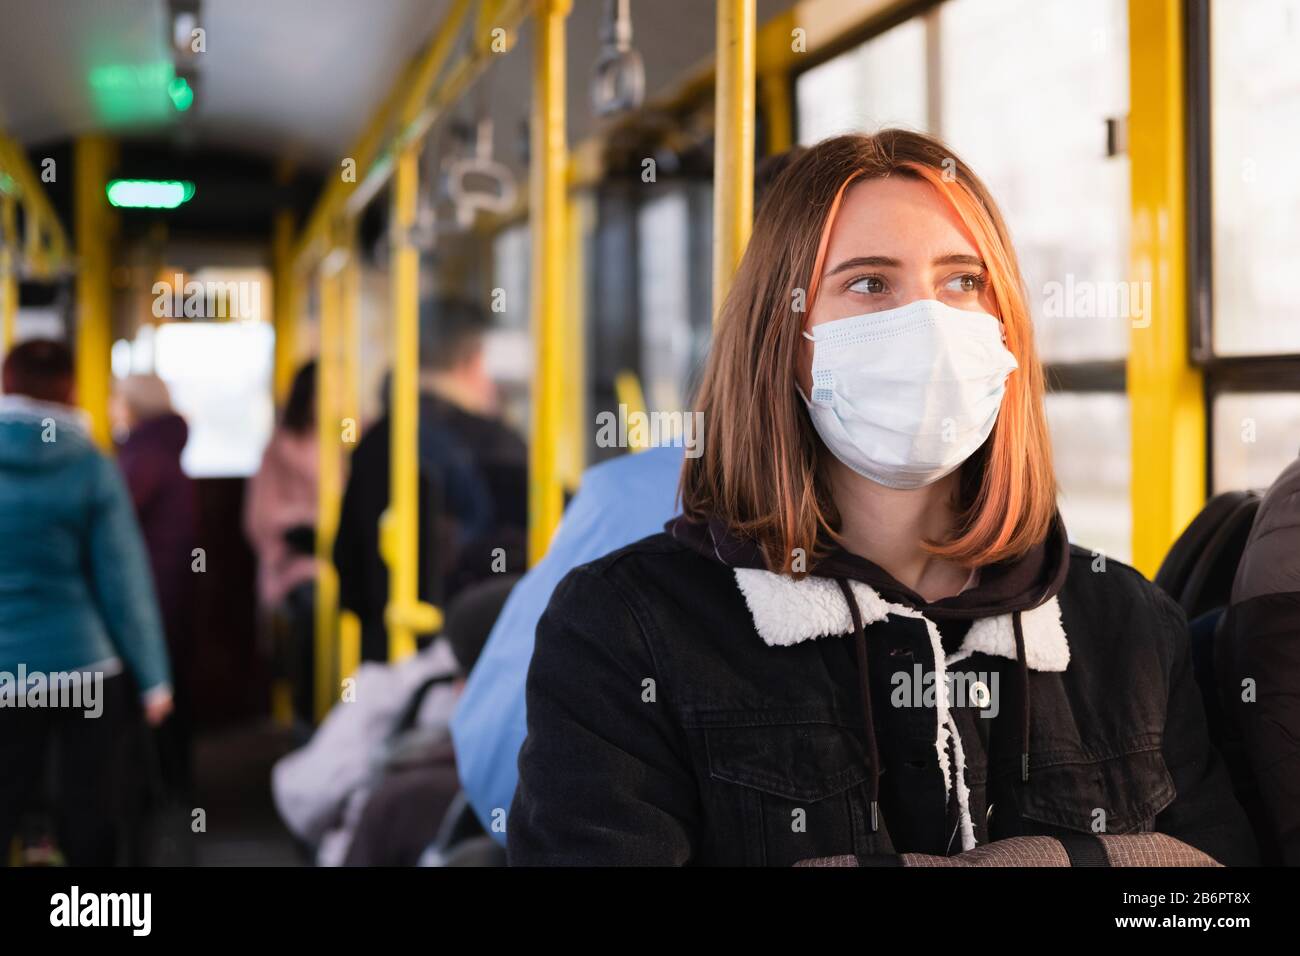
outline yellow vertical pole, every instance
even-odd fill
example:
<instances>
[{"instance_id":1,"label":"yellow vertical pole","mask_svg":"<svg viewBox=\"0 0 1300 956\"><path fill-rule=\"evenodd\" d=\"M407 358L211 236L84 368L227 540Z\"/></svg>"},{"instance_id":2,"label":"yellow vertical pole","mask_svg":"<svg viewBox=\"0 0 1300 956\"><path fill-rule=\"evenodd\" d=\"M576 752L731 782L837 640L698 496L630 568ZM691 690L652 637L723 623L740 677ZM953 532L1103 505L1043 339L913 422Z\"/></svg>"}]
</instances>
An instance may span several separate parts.
<instances>
[{"instance_id":1,"label":"yellow vertical pole","mask_svg":"<svg viewBox=\"0 0 1300 956\"><path fill-rule=\"evenodd\" d=\"M274 278L273 326L275 335L273 365L273 391L277 404L282 403L287 397L296 368L297 352L296 325L298 316L295 300L296 288L293 253L294 241L294 226L293 213L282 209L274 216L272 251Z\"/></svg>"},{"instance_id":2,"label":"yellow vertical pole","mask_svg":"<svg viewBox=\"0 0 1300 956\"><path fill-rule=\"evenodd\" d=\"M338 277L338 314L340 379L341 457L344 462L349 461L360 435L360 356L359 313L360 275L355 222L349 222L343 238L347 254ZM341 609L339 617L339 677L351 676L360 662L360 623L355 613Z\"/></svg>"},{"instance_id":3,"label":"yellow vertical pole","mask_svg":"<svg viewBox=\"0 0 1300 956\"><path fill-rule=\"evenodd\" d=\"M340 467L340 426L339 401L341 378L338 356L340 348L338 321L338 279L327 256L319 268L319 340L317 374L317 436L319 461L316 548L318 571L316 596L314 682L314 709L318 722L327 714L336 697L338 630L338 576L333 561L333 546L337 531L342 494Z\"/></svg>"},{"instance_id":4,"label":"yellow vertical pole","mask_svg":"<svg viewBox=\"0 0 1300 956\"><path fill-rule=\"evenodd\" d=\"M716 318L748 239L752 223L753 199L756 17L754 0L717 0L717 34L715 114L713 281L713 313Z\"/></svg>"},{"instance_id":5,"label":"yellow vertical pole","mask_svg":"<svg viewBox=\"0 0 1300 956\"><path fill-rule=\"evenodd\" d=\"M531 565L544 556L562 513L563 501L556 451L563 412L565 348L564 334L565 288L567 139L566 124L566 19L571 6L570 0L535 0L535 49L530 194L532 289L532 331L535 354L531 407L532 426L529 449L529 518L528 557Z\"/></svg>"},{"instance_id":6,"label":"yellow vertical pole","mask_svg":"<svg viewBox=\"0 0 1300 956\"><path fill-rule=\"evenodd\" d=\"M78 261L77 286L77 321L74 349L78 403L90 416L92 437L104 450L112 447L108 406L111 374L110 245L111 214L105 191L112 161L112 145L104 136L88 135L77 139L74 152L74 183L76 238Z\"/></svg>"},{"instance_id":7,"label":"yellow vertical pole","mask_svg":"<svg viewBox=\"0 0 1300 956\"><path fill-rule=\"evenodd\" d=\"M441 628L441 611L419 599L418 454L419 418L418 388L419 350L419 252L412 240L418 201L418 142L401 141L395 161L391 189L390 239L392 251L393 363L390 406L390 504L380 523L380 552L389 569L389 601L385 611L390 660L398 661L416 652L416 635ZM416 66L397 119L404 129L417 118L429 89L444 67L469 9L469 0L453 0L422 61Z\"/></svg>"},{"instance_id":8,"label":"yellow vertical pole","mask_svg":"<svg viewBox=\"0 0 1300 956\"><path fill-rule=\"evenodd\" d=\"M563 488L571 493L577 490L586 459L586 400L585 301L584 234L590 209L590 200L574 195L568 200L566 212L567 307L563 315L568 327L563 332L564 351L562 432L557 463L559 479ZM570 180L575 172L571 166Z\"/></svg>"},{"instance_id":9,"label":"yellow vertical pole","mask_svg":"<svg viewBox=\"0 0 1300 956\"><path fill-rule=\"evenodd\" d=\"M392 306L394 313L394 335L390 409L391 437L391 470L390 505L381 530L389 567L390 599L387 617L390 660L400 660L414 653L416 631L405 610L418 604L419 531L418 526L418 399L419 323L418 282L419 253L410 235L416 216L418 181L418 149L408 144L397 157L392 187Z\"/></svg>"},{"instance_id":10,"label":"yellow vertical pole","mask_svg":"<svg viewBox=\"0 0 1300 956\"><path fill-rule=\"evenodd\" d=\"M7 354L15 344L19 288L17 272L18 266L17 251L16 204L12 196L7 194L0 198L0 311L0 352Z\"/></svg>"},{"instance_id":11,"label":"yellow vertical pole","mask_svg":"<svg viewBox=\"0 0 1300 956\"><path fill-rule=\"evenodd\" d=\"M276 213L273 223L272 246L273 286L272 321L274 333L272 392L277 407L281 406L287 398L296 365L296 329L298 318L299 289L293 254L294 240L293 213L283 210ZM286 679L278 678L272 683L271 692L272 717L278 725L286 727L293 723L292 689Z\"/></svg>"},{"instance_id":12,"label":"yellow vertical pole","mask_svg":"<svg viewBox=\"0 0 1300 956\"><path fill-rule=\"evenodd\" d=\"M1132 549L1134 566L1149 576L1154 574L1170 545L1205 502L1205 412L1200 373L1189 362L1186 277L1183 31L1181 0L1148 0L1129 4L1130 80L1129 141L1132 209L1131 278L1150 291L1148 314L1132 319L1127 372L1131 422L1131 465Z\"/></svg>"},{"instance_id":13,"label":"yellow vertical pole","mask_svg":"<svg viewBox=\"0 0 1300 956\"><path fill-rule=\"evenodd\" d=\"M797 8L792 8L774 17L759 29L757 39L757 68L759 75L759 90L765 123L764 151L766 155L775 155L790 149L794 140L793 94L790 79L790 69L795 55L792 47L793 31L797 25Z\"/></svg>"}]
</instances>

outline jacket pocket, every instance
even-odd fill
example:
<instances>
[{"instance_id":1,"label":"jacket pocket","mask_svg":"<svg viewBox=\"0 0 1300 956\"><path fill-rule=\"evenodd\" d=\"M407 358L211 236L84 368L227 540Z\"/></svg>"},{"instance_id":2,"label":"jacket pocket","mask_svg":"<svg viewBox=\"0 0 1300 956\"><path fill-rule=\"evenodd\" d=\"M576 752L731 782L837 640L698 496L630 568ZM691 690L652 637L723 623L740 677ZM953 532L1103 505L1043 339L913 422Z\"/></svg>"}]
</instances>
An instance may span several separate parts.
<instances>
[{"instance_id":1,"label":"jacket pocket","mask_svg":"<svg viewBox=\"0 0 1300 956\"><path fill-rule=\"evenodd\" d=\"M1069 831L1119 834L1150 831L1158 814L1172 803L1176 794L1172 778L1159 749L1150 749L1099 760L1065 761L1031 770L1030 780L1024 784L1017 778L1012 789L1021 819L1031 825L1024 830L1031 832L1038 830L1033 824L1041 824Z\"/></svg>"},{"instance_id":2,"label":"jacket pocket","mask_svg":"<svg viewBox=\"0 0 1300 956\"><path fill-rule=\"evenodd\" d=\"M847 729L827 721L802 723L709 727L705 732L711 795L718 813L742 822L743 856L746 862L784 866L812 857L866 852L867 833L865 784L869 771L860 741Z\"/></svg>"}]
</instances>

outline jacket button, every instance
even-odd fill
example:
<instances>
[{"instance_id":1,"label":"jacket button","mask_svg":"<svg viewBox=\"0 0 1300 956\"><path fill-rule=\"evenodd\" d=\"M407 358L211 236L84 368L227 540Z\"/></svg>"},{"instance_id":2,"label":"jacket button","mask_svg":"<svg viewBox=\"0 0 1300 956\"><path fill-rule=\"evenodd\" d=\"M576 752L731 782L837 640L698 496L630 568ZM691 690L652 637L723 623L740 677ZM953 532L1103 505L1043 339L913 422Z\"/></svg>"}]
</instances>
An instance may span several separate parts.
<instances>
[{"instance_id":1,"label":"jacket button","mask_svg":"<svg viewBox=\"0 0 1300 956\"><path fill-rule=\"evenodd\" d=\"M989 688L983 681L976 681L971 685L970 692L970 703L982 709L990 705L991 699Z\"/></svg>"}]
</instances>

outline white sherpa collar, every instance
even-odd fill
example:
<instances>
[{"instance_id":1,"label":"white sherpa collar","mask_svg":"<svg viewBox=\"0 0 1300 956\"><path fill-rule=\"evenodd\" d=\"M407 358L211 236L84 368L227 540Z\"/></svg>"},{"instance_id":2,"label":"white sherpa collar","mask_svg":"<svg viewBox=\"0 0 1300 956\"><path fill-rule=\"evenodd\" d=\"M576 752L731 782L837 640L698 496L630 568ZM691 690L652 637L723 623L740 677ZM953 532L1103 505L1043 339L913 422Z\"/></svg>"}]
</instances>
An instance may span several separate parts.
<instances>
[{"instance_id":1,"label":"white sherpa collar","mask_svg":"<svg viewBox=\"0 0 1300 956\"><path fill-rule=\"evenodd\" d=\"M843 635L852 632L852 619L840 589L833 579L811 576L798 580L764 570L737 568L733 571L761 639L770 646L787 646L818 637ZM1038 607L1021 613L1027 663L1031 670L1057 672L1066 670L1069 662L1069 647L1055 596ZM1017 659L1011 614L974 620L960 648L944 661L948 665L980 652L1012 659ZM860 581L849 582L859 605L864 626L891 615L923 618L915 609L886 601L877 591Z\"/></svg>"}]
</instances>

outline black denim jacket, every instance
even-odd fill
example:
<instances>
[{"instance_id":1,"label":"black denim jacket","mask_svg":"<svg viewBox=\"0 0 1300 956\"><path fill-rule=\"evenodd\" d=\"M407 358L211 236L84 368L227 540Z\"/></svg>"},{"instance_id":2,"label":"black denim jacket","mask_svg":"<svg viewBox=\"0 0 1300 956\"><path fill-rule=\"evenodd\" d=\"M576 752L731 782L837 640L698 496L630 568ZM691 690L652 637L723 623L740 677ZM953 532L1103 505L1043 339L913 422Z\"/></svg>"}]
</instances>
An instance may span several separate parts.
<instances>
[{"instance_id":1,"label":"black denim jacket","mask_svg":"<svg viewBox=\"0 0 1300 956\"><path fill-rule=\"evenodd\" d=\"M519 783L506 828L511 864L673 864L788 865L809 858L852 854L863 857L937 848L896 844L890 829L914 842L939 828L942 853L1015 835L1159 831L1175 836L1231 866L1255 863L1254 839L1207 736L1180 609L1133 569L1111 560L1099 571L1087 551L1061 548L1060 590L1050 604L1024 615L1029 706L1027 780L1021 754L1024 707L1011 676L1018 666L1008 618L976 620L952 666L1003 688L993 718L979 702L949 700L954 733L943 747L935 707L899 707L899 673L935 673L933 622L861 584L855 585L871 658L875 748L864 725L861 677L843 596L828 579L806 578L797 592L793 580L715 560L662 533L573 571L560 583L539 626L527 686L528 735L519 757ZM895 800L873 815L873 782L890 779ZM797 636L824 627L825 636Z\"/></svg>"}]
</instances>

